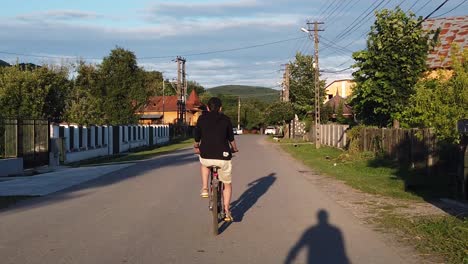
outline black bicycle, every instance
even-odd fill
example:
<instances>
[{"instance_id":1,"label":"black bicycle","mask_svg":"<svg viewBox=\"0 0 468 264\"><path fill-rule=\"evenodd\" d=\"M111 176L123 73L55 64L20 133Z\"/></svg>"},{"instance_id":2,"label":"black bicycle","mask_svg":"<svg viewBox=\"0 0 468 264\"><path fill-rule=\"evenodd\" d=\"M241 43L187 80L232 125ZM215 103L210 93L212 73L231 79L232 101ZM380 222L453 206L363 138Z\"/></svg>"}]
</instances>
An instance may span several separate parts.
<instances>
[{"instance_id":1,"label":"black bicycle","mask_svg":"<svg viewBox=\"0 0 468 264\"><path fill-rule=\"evenodd\" d=\"M215 166L211 166L210 169L209 203L209 209L212 213L213 225L213 231L214 235L219 235L219 222L224 219L225 215L224 209L223 196L224 184L219 180L218 175L218 171L219 167Z\"/></svg>"}]
</instances>

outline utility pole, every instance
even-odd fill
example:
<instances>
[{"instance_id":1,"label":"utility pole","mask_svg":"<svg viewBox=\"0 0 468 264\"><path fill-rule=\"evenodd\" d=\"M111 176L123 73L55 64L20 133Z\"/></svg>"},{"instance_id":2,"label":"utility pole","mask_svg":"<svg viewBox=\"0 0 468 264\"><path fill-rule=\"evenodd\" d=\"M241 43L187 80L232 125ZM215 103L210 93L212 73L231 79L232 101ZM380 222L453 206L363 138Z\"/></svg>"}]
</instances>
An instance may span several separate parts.
<instances>
[{"instance_id":1,"label":"utility pole","mask_svg":"<svg viewBox=\"0 0 468 264\"><path fill-rule=\"evenodd\" d=\"M319 30L319 25L325 23L316 21L314 22L307 22L308 28L306 31L310 34L311 31L314 31L314 60L313 67L314 72L315 100L315 116L314 120L315 126L315 145L317 149L321 147L320 138L320 98L321 100L320 93L319 68L319 53L318 49L319 39L318 32L324 30ZM310 25L314 24L314 30L310 29Z\"/></svg>"},{"instance_id":2,"label":"utility pole","mask_svg":"<svg viewBox=\"0 0 468 264\"><path fill-rule=\"evenodd\" d=\"M165 113L165 81L163 76L162 92L163 90L162 103L162 110L163 114L162 118L163 116L162 122L164 125L165 121L164 123L165 115L164 117Z\"/></svg>"},{"instance_id":3,"label":"utility pole","mask_svg":"<svg viewBox=\"0 0 468 264\"><path fill-rule=\"evenodd\" d=\"M178 56L175 60L177 63L177 93L178 99L177 106L178 104L177 113L177 123L180 125L185 123L186 110L185 105L185 94L186 90L185 88L186 84L185 75L185 62L186 62L185 58Z\"/></svg>"},{"instance_id":4,"label":"utility pole","mask_svg":"<svg viewBox=\"0 0 468 264\"><path fill-rule=\"evenodd\" d=\"M240 112L241 106L240 95L238 98L238 118L237 125L237 129L240 130Z\"/></svg>"},{"instance_id":5,"label":"utility pole","mask_svg":"<svg viewBox=\"0 0 468 264\"><path fill-rule=\"evenodd\" d=\"M287 102L289 101L289 97L290 81L290 65L289 63L285 65L284 82L284 86L283 97L283 101Z\"/></svg>"}]
</instances>

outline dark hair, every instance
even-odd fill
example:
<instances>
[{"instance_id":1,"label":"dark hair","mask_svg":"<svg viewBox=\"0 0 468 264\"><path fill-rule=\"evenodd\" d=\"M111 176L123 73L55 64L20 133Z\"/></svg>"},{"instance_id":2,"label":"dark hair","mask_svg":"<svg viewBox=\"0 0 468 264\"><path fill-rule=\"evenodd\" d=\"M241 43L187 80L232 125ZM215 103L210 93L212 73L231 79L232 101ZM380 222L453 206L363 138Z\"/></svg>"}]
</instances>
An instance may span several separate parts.
<instances>
[{"instance_id":1,"label":"dark hair","mask_svg":"<svg viewBox=\"0 0 468 264\"><path fill-rule=\"evenodd\" d=\"M221 108L222 104L221 100L217 97L213 97L211 98L210 98L207 104L208 107L211 112L219 112L220 108Z\"/></svg>"}]
</instances>

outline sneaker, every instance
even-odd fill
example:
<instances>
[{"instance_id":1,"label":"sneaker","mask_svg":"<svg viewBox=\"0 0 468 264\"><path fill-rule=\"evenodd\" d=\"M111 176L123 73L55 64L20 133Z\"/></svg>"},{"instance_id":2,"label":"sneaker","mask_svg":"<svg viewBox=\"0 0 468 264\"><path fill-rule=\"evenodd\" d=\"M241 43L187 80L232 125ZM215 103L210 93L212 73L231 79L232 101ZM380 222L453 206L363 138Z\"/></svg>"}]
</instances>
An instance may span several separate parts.
<instances>
[{"instance_id":1,"label":"sneaker","mask_svg":"<svg viewBox=\"0 0 468 264\"><path fill-rule=\"evenodd\" d=\"M208 198L209 194L208 195L208 190L207 188L203 188L201 191L200 196L203 198Z\"/></svg>"},{"instance_id":2,"label":"sneaker","mask_svg":"<svg viewBox=\"0 0 468 264\"><path fill-rule=\"evenodd\" d=\"M224 221L227 222L233 222L234 220L232 216L230 211L226 211L225 214L225 216Z\"/></svg>"}]
</instances>

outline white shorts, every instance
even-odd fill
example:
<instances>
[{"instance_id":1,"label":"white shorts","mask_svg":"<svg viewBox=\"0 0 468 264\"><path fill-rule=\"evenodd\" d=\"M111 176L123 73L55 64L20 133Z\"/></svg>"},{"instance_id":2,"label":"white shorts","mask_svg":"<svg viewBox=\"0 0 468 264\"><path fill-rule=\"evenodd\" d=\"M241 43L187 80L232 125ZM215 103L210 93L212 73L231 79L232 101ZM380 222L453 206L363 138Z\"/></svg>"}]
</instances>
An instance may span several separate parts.
<instances>
[{"instance_id":1,"label":"white shorts","mask_svg":"<svg viewBox=\"0 0 468 264\"><path fill-rule=\"evenodd\" d=\"M218 176L220 181L227 184L231 183L232 179L231 175L232 171L232 164L231 160L227 160L209 159L205 159L200 157L200 162L203 166L208 167L215 166L219 167L218 172Z\"/></svg>"}]
</instances>

